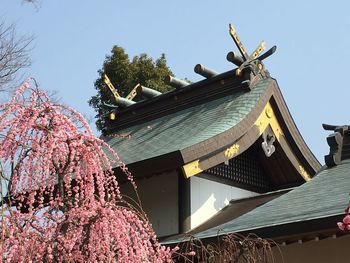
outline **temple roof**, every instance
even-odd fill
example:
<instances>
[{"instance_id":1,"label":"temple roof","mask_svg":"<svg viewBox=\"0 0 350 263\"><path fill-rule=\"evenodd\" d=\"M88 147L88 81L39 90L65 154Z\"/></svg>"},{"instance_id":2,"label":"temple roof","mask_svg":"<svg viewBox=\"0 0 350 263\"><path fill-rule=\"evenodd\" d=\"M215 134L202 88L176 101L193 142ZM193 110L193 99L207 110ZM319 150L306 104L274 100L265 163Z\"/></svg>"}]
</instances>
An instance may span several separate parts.
<instances>
[{"instance_id":1,"label":"temple roof","mask_svg":"<svg viewBox=\"0 0 350 263\"><path fill-rule=\"evenodd\" d=\"M240 89L235 92L223 97L218 98L195 105L188 104L188 107L182 110L174 112L118 130L116 133L123 136L110 137L106 137L106 141L117 151L121 159L125 164L129 164L159 156L174 152L188 149L192 146L212 138L226 131L235 126L245 118L251 111L266 90L272 79L262 80L250 93ZM218 89L221 88L218 83Z\"/></svg>"},{"instance_id":2,"label":"temple roof","mask_svg":"<svg viewBox=\"0 0 350 263\"><path fill-rule=\"evenodd\" d=\"M115 105L110 105L112 109L106 122L104 138L119 155L122 162L137 176L141 173L146 176L175 169L182 172L187 178L198 174L228 161L246 151L253 148L258 152L259 160L269 175L275 190L296 186L310 179L321 166L302 138L290 114L277 83L265 68L262 61L276 51L276 45L263 54L264 42L260 43L256 50L249 56L238 37L234 28L230 25L230 34L242 56L229 52L226 59L238 67L220 74L199 64L195 66L195 71L207 79L195 83L191 83L169 76L168 81L175 88L171 91L161 94L138 84L126 98L115 96ZM149 99L137 102L131 100L140 92ZM106 82L109 88L114 91L112 83Z\"/></svg>"},{"instance_id":3,"label":"temple roof","mask_svg":"<svg viewBox=\"0 0 350 263\"><path fill-rule=\"evenodd\" d=\"M120 110L116 114L116 119L109 122L108 131L104 138L113 149L119 154L122 161L137 175L140 171L145 175L163 172L167 170L182 168L186 177L192 176L229 160L242 153L252 146L260 147L259 152L263 153L261 145L267 136L277 137L274 145L275 153L269 158L261 156L261 161L271 177L274 185L281 185L285 188L295 186L310 179L320 167L319 163L306 145L294 123L275 80L269 77L258 79L252 87L247 87L245 77L237 77L233 70L144 101L138 102Z\"/></svg>"}]
</instances>

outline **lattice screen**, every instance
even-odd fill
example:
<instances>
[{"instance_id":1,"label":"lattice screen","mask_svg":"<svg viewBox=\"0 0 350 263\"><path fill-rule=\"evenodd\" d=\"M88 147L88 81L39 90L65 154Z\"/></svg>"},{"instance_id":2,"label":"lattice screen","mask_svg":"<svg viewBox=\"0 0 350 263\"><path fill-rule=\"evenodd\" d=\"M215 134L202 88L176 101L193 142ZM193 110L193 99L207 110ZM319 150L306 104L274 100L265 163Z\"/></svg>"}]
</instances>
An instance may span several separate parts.
<instances>
[{"instance_id":1,"label":"lattice screen","mask_svg":"<svg viewBox=\"0 0 350 263\"><path fill-rule=\"evenodd\" d=\"M244 185L249 186L249 188L256 188L256 190L260 192L265 192L270 190L271 185L268 179L265 174L262 166L259 161L257 155L252 151L248 151L250 152L245 152L238 156L234 158L229 160L229 165L221 164L210 169L206 170L206 173L236 183Z\"/></svg>"}]
</instances>

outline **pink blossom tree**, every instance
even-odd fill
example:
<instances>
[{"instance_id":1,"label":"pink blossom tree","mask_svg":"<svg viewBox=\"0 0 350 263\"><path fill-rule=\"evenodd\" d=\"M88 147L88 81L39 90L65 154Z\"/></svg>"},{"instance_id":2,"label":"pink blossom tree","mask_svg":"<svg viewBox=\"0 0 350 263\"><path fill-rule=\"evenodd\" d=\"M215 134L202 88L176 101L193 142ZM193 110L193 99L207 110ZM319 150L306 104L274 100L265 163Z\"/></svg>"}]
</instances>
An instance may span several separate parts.
<instances>
[{"instance_id":1,"label":"pink blossom tree","mask_svg":"<svg viewBox=\"0 0 350 263\"><path fill-rule=\"evenodd\" d=\"M111 167L118 167L123 170L132 185L137 189L131 175L113 150L105 142L94 136L88 124L80 113L69 107L51 103L47 95L36 87L34 79L30 79L19 87L8 102L0 105L0 128L1 188L0 249L1 260L5 262L170 262L174 251L159 244L155 234L145 214L139 209L124 200L120 193L118 184Z\"/></svg>"}]
</instances>

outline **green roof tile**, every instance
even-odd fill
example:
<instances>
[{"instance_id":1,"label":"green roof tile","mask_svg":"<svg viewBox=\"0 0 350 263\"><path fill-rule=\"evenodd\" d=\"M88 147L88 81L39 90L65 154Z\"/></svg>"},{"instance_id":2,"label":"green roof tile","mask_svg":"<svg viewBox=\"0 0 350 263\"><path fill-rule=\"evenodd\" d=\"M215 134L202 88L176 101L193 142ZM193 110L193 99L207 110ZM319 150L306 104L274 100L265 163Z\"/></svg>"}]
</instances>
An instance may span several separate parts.
<instances>
[{"instance_id":1,"label":"green roof tile","mask_svg":"<svg viewBox=\"0 0 350 263\"><path fill-rule=\"evenodd\" d=\"M251 92L239 91L234 94L220 98L198 105L140 124L135 125L116 132L120 135L131 134L130 138L121 138L115 137L105 138L111 147L117 152L124 163L129 164L184 149L191 146L206 140L227 130L233 127L245 118L245 117L252 109L266 89L271 80L262 80Z\"/></svg>"},{"instance_id":2,"label":"green roof tile","mask_svg":"<svg viewBox=\"0 0 350 263\"><path fill-rule=\"evenodd\" d=\"M247 231L254 232L254 229L269 227L291 223L317 219L344 214L344 210L349 201L350 181L350 162L347 161L337 166L323 170L310 181L287 193L282 196L271 201L235 219L224 224L196 234L195 237L202 238L217 236L219 229L223 233L231 233ZM336 221L333 225L336 226Z\"/></svg>"}]
</instances>

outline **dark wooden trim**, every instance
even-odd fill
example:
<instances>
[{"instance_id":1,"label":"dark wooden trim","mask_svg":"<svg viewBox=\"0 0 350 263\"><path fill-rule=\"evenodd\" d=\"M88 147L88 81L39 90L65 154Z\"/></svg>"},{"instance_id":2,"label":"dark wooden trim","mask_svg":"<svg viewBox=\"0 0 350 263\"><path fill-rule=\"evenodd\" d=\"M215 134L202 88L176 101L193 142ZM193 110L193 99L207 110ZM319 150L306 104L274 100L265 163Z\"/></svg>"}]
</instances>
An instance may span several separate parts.
<instances>
[{"instance_id":1,"label":"dark wooden trim","mask_svg":"<svg viewBox=\"0 0 350 263\"><path fill-rule=\"evenodd\" d=\"M175 151L167 154L148 159L137 162L131 164L127 164L128 169L133 175L135 179L137 179L150 176L171 170L174 170L183 165L183 161L181 155L179 151ZM123 175L123 172L117 167L113 169L117 176Z\"/></svg>"},{"instance_id":2,"label":"dark wooden trim","mask_svg":"<svg viewBox=\"0 0 350 263\"><path fill-rule=\"evenodd\" d=\"M179 224L179 233L184 233L190 230L191 226L190 218L191 214L191 201L190 197L191 193L191 184L190 180L186 179L181 170L182 169L178 169L177 172L179 176L178 177L178 194Z\"/></svg>"},{"instance_id":3,"label":"dark wooden trim","mask_svg":"<svg viewBox=\"0 0 350 263\"><path fill-rule=\"evenodd\" d=\"M303 160L304 159L300 160L300 155L299 155L293 151L292 150L285 137L283 136L281 136L280 141L281 148L282 148L289 161L294 168L298 173L300 172L300 168L299 165L304 164ZM315 173L309 169L307 170L308 174L312 176Z\"/></svg>"},{"instance_id":4,"label":"dark wooden trim","mask_svg":"<svg viewBox=\"0 0 350 263\"><path fill-rule=\"evenodd\" d=\"M251 127L239 140L235 141L234 139L229 140L229 138L226 138L228 143L222 147L218 149L216 149L204 156L199 159L199 165L200 169L204 171L228 160L236 156L237 156L245 151L259 138L259 130L255 127ZM225 155L225 151L230 147L234 144L238 144L239 146L239 150L234 156L228 157Z\"/></svg>"},{"instance_id":5,"label":"dark wooden trim","mask_svg":"<svg viewBox=\"0 0 350 263\"><path fill-rule=\"evenodd\" d=\"M274 85L271 103L273 106L276 116L280 123L285 133L286 139L289 143L294 153L298 158L300 162L304 165L304 167L309 174L313 175L314 171L318 171L321 166L319 162L309 148L305 142L298 129L287 106L280 90L278 84L276 80L274 80L273 85Z\"/></svg>"},{"instance_id":6,"label":"dark wooden trim","mask_svg":"<svg viewBox=\"0 0 350 263\"><path fill-rule=\"evenodd\" d=\"M251 229L248 231L235 232L246 236L253 233L258 236L262 238L269 238L279 242L293 238L297 236L301 238L315 232L320 233L333 231L335 233L342 233L337 227L336 223L343 219L344 215L335 215L330 217L314 219L305 221L296 222L274 226L267 227L255 229ZM201 241L205 244L217 242L218 236L222 236L226 234L230 234L231 232L221 232L214 237L202 238Z\"/></svg>"}]
</instances>

